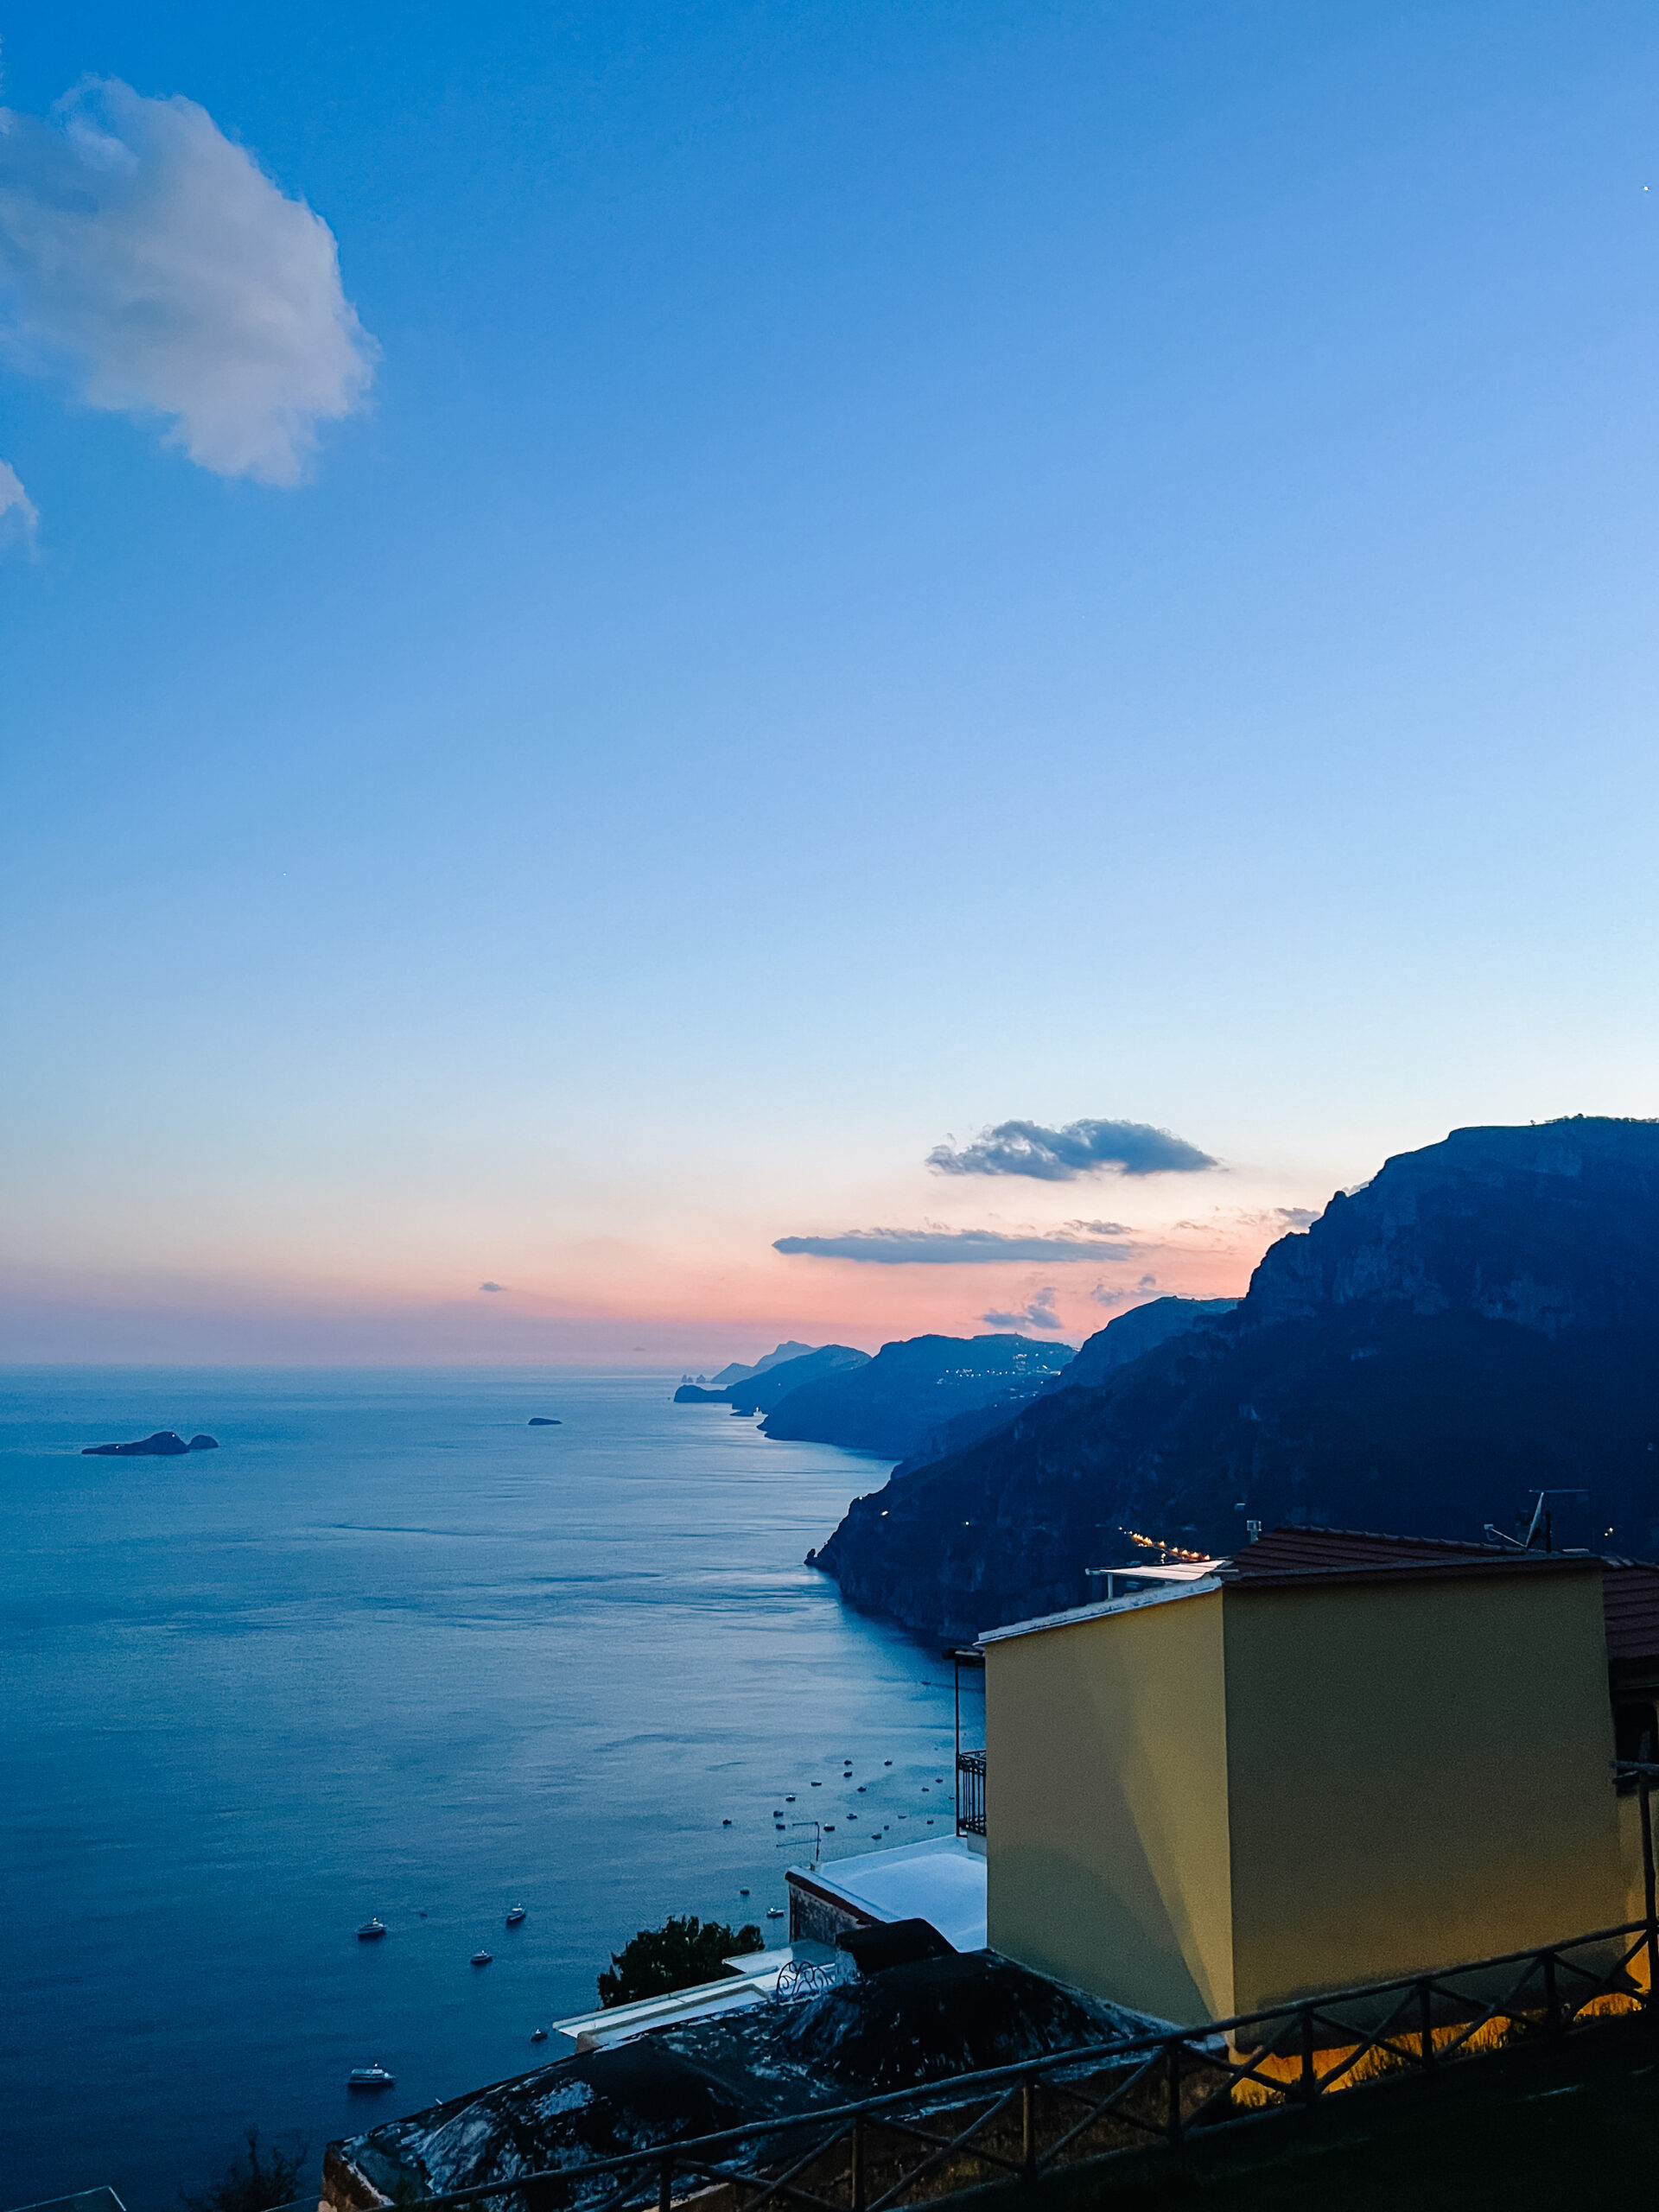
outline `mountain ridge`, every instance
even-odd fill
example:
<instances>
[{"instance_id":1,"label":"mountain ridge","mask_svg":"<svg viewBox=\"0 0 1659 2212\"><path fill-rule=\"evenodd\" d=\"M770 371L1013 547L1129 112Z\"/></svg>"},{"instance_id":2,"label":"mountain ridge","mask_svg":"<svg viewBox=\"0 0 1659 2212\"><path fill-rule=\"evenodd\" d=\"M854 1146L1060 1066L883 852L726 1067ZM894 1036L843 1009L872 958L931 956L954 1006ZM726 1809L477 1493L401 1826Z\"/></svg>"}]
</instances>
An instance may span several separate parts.
<instances>
[{"instance_id":1,"label":"mountain ridge","mask_svg":"<svg viewBox=\"0 0 1659 2212\"><path fill-rule=\"evenodd\" d=\"M1593 1492L1576 1535L1571 1509L1558 1516L1565 1541L1611 1540L1631 1550L1659 1547L1659 1122L1580 1117L1529 1128L1458 1130L1438 1146L1391 1158L1366 1186L1336 1198L1319 1221L1269 1248L1236 1309L1176 1334L1091 1386L1047 1391L1001 1428L855 1503L817 1559L853 1604L890 1615L920 1633L954 1637L1086 1601L1085 1567L1127 1556L1130 1529L1194 1549L1236 1549L1246 1517L1476 1537L1486 1520L1510 1522L1529 1489L1567 1484Z\"/></svg>"}]
</instances>

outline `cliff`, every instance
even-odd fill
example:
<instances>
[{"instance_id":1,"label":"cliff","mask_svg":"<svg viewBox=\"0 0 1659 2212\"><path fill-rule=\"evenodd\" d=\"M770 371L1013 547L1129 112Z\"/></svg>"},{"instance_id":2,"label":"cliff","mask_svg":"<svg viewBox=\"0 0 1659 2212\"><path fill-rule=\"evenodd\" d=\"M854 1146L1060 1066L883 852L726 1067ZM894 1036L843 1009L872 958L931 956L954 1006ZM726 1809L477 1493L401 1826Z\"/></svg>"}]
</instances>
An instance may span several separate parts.
<instances>
[{"instance_id":1,"label":"cliff","mask_svg":"<svg viewBox=\"0 0 1659 2212\"><path fill-rule=\"evenodd\" d=\"M931 1335L884 1344L874 1359L853 1371L818 1379L789 1393L762 1423L766 1433L776 1438L830 1443L899 1460L913 1452L925 1436L955 1417L1015 1393L1028 1395L1072 1358L1072 1347L1039 1343L1018 1335L985 1335L967 1339Z\"/></svg>"},{"instance_id":2,"label":"cliff","mask_svg":"<svg viewBox=\"0 0 1659 2212\"><path fill-rule=\"evenodd\" d=\"M794 1391L806 1384L869 1365L871 1355L852 1347L831 1344L782 1363L747 1382L733 1385L726 1395L737 1412L769 1414Z\"/></svg>"},{"instance_id":3,"label":"cliff","mask_svg":"<svg viewBox=\"0 0 1659 2212\"><path fill-rule=\"evenodd\" d=\"M815 1348L792 1340L784 1341L753 1365L732 1362L708 1381L708 1387L719 1390L735 1383L750 1381L776 1366L810 1353Z\"/></svg>"},{"instance_id":4,"label":"cliff","mask_svg":"<svg viewBox=\"0 0 1659 2212\"><path fill-rule=\"evenodd\" d=\"M1586 1487L1587 1508L1557 1501L1560 1538L1652 1554L1659 1537L1659 1123L1579 1119L1532 1128L1459 1130L1440 1145L1389 1160L1365 1189L1337 1198L1313 1227L1270 1248L1237 1309L1179 1333L1085 1387L1046 1393L997 1432L856 1502L817 1559L849 1599L930 1635L953 1637L1087 1600L1085 1567L1128 1557L1131 1529L1198 1551L1236 1549L1247 1518L1477 1538L1486 1521L1510 1527L1534 1487Z\"/></svg>"},{"instance_id":5,"label":"cliff","mask_svg":"<svg viewBox=\"0 0 1659 2212\"><path fill-rule=\"evenodd\" d=\"M833 1344L807 1351L779 1363L765 1362L744 1378L720 1388L683 1382L674 1393L672 1403L721 1403L746 1414L768 1411L800 1384L868 1363L870 1355L853 1347Z\"/></svg>"},{"instance_id":6,"label":"cliff","mask_svg":"<svg viewBox=\"0 0 1659 2212\"><path fill-rule=\"evenodd\" d=\"M1124 1312L1084 1343L1072 1363L1045 1386L1046 1395L1064 1389L1097 1387L1114 1373L1164 1342L1197 1327L1208 1326L1217 1316L1235 1311L1240 1301L1235 1299L1199 1300L1169 1295Z\"/></svg>"}]
</instances>

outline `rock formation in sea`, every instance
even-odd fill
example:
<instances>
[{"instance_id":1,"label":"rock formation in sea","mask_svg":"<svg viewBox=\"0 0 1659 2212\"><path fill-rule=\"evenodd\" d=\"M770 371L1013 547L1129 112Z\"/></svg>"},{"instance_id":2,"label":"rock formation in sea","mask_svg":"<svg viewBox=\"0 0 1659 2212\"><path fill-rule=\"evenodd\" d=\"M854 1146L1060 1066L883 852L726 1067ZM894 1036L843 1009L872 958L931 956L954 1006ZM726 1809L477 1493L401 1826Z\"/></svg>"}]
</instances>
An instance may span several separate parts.
<instances>
[{"instance_id":1,"label":"rock formation in sea","mask_svg":"<svg viewBox=\"0 0 1659 2212\"><path fill-rule=\"evenodd\" d=\"M1390 1159L1363 1189L1336 1197L1319 1221L1269 1248L1241 1303L1113 1368L1090 1339L1077 1364L1095 1383L1046 1392L998 1429L859 1498L816 1559L850 1599L931 1636L964 1637L989 1626L1087 1601L1086 1568L1129 1557L1136 1534L1201 1552L1237 1549L1249 1519L1478 1538L1488 1522L1508 1529L1537 1488L1586 1488L1589 1503L1557 1501L1560 1538L1649 1555L1659 1550L1659 1122L1576 1117L1539 1126L1459 1129L1441 1143Z\"/></svg>"},{"instance_id":2,"label":"rock formation in sea","mask_svg":"<svg viewBox=\"0 0 1659 2212\"><path fill-rule=\"evenodd\" d=\"M202 1432L187 1440L175 1431L164 1429L137 1441L83 1447L81 1456L175 1456L198 1451L219 1449L218 1440Z\"/></svg>"},{"instance_id":3,"label":"rock formation in sea","mask_svg":"<svg viewBox=\"0 0 1659 2212\"><path fill-rule=\"evenodd\" d=\"M167 1430L154 1433L146 1438L134 1441L83 1447L82 1456L169 1456L184 1454L191 1449L190 1445L175 1431Z\"/></svg>"}]
</instances>

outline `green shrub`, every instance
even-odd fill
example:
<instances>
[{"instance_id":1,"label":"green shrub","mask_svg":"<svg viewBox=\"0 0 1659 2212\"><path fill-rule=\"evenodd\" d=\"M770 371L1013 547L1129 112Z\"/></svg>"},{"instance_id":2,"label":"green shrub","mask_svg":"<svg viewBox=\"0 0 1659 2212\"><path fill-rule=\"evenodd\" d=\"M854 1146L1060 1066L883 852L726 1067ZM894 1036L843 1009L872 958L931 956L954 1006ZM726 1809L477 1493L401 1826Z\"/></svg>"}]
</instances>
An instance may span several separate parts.
<instances>
[{"instance_id":1,"label":"green shrub","mask_svg":"<svg viewBox=\"0 0 1659 2212\"><path fill-rule=\"evenodd\" d=\"M293 2203L300 2193L299 2179L309 2147L302 2143L292 2155L274 2150L261 2153L257 2126L250 2124L245 2132L246 2154L233 2158L218 2179L199 2192L178 2191L188 2212L273 2212L273 2209Z\"/></svg>"},{"instance_id":2,"label":"green shrub","mask_svg":"<svg viewBox=\"0 0 1659 2212\"><path fill-rule=\"evenodd\" d=\"M611 1969L601 1972L596 1980L601 2006L608 2008L673 1992L720 1978L726 1957L765 1948L760 1929L752 1923L735 1931L721 1923L702 1923L696 1916L670 1916L660 1929L640 1929L620 1952L613 1954Z\"/></svg>"}]
</instances>

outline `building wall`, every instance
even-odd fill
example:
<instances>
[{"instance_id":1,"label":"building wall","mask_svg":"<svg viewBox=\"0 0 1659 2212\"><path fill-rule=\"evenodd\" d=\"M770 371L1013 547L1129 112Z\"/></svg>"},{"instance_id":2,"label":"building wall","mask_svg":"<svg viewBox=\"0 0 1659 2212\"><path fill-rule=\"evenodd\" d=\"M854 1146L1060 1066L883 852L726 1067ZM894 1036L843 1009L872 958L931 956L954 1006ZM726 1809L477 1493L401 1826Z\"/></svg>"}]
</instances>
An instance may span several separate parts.
<instances>
[{"instance_id":1,"label":"building wall","mask_svg":"<svg viewBox=\"0 0 1659 2212\"><path fill-rule=\"evenodd\" d=\"M1232 2005L1222 1596L1192 1593L987 1646L988 1929L990 1947L1025 1964L1114 2000L1183 2024L1230 2013Z\"/></svg>"},{"instance_id":2,"label":"building wall","mask_svg":"<svg viewBox=\"0 0 1659 2212\"><path fill-rule=\"evenodd\" d=\"M1626 1917L1627 1886L1610 1764L1613 1749L1599 1572L1484 1580L1251 1592L1233 1586L1224 1597L1235 1999L1241 2012L1304 1993L1516 1950L1616 1923Z\"/></svg>"},{"instance_id":3,"label":"building wall","mask_svg":"<svg viewBox=\"0 0 1659 2212\"><path fill-rule=\"evenodd\" d=\"M844 1900L835 1897L793 1871L785 1873L790 1941L812 1941L834 1946L841 1934L878 1924L874 1916L861 1911Z\"/></svg>"}]
</instances>

